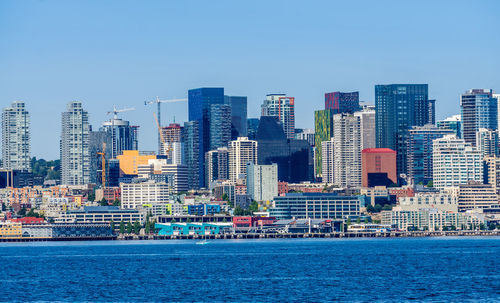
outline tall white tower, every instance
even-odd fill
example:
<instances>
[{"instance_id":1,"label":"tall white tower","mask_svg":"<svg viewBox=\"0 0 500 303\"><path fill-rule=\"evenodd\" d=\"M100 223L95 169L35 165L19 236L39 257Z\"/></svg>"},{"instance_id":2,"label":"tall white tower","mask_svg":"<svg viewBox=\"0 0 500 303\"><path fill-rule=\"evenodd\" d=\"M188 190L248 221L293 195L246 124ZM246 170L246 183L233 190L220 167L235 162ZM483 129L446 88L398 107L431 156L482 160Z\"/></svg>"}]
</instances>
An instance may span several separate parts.
<instances>
[{"instance_id":1,"label":"tall white tower","mask_svg":"<svg viewBox=\"0 0 500 303\"><path fill-rule=\"evenodd\" d=\"M3 168L5 169L24 170L31 171L30 135L30 116L28 112L25 108L25 103L21 101L16 101L12 103L11 107L5 108L2 113L2 152Z\"/></svg>"}]
</instances>

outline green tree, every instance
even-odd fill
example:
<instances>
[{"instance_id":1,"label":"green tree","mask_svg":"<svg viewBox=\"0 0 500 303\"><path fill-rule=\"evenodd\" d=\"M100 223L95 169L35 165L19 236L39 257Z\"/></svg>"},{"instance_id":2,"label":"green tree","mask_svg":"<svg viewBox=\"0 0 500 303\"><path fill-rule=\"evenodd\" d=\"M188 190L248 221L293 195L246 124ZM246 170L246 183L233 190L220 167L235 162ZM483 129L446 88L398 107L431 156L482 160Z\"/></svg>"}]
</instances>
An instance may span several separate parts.
<instances>
[{"instance_id":1,"label":"green tree","mask_svg":"<svg viewBox=\"0 0 500 303\"><path fill-rule=\"evenodd\" d=\"M26 213L26 217L34 217L38 218L39 216L39 214L34 212L33 208L31 209L30 210L30 211Z\"/></svg>"},{"instance_id":2,"label":"green tree","mask_svg":"<svg viewBox=\"0 0 500 303\"><path fill-rule=\"evenodd\" d=\"M141 228L141 224L136 220L134 223L134 233L138 235L140 232Z\"/></svg>"},{"instance_id":3,"label":"green tree","mask_svg":"<svg viewBox=\"0 0 500 303\"><path fill-rule=\"evenodd\" d=\"M20 217L25 217L26 215L26 208L21 208L17 213L17 215L22 216Z\"/></svg>"},{"instance_id":4,"label":"green tree","mask_svg":"<svg viewBox=\"0 0 500 303\"><path fill-rule=\"evenodd\" d=\"M176 223L176 221L174 217L171 221L171 223Z\"/></svg>"},{"instance_id":5,"label":"green tree","mask_svg":"<svg viewBox=\"0 0 500 303\"><path fill-rule=\"evenodd\" d=\"M368 224L369 223L368 218L365 218L364 221L365 224Z\"/></svg>"},{"instance_id":6,"label":"green tree","mask_svg":"<svg viewBox=\"0 0 500 303\"><path fill-rule=\"evenodd\" d=\"M374 208L374 212L378 213L382 210L382 206L380 204L376 204Z\"/></svg>"},{"instance_id":7,"label":"green tree","mask_svg":"<svg viewBox=\"0 0 500 303\"><path fill-rule=\"evenodd\" d=\"M259 211L259 206L257 202L256 201L252 201L249 206L249 210L252 214Z\"/></svg>"},{"instance_id":8,"label":"green tree","mask_svg":"<svg viewBox=\"0 0 500 303\"><path fill-rule=\"evenodd\" d=\"M374 207L370 204L368 204L368 206L366 208L367 212L372 213L376 212L375 211Z\"/></svg>"},{"instance_id":9,"label":"green tree","mask_svg":"<svg viewBox=\"0 0 500 303\"><path fill-rule=\"evenodd\" d=\"M125 225L123 221L123 219L120 223L120 228L119 226L120 230L120 233L123 234L125 233Z\"/></svg>"},{"instance_id":10,"label":"green tree","mask_svg":"<svg viewBox=\"0 0 500 303\"><path fill-rule=\"evenodd\" d=\"M433 181L432 180L427 183L427 187L433 187Z\"/></svg>"},{"instance_id":11,"label":"green tree","mask_svg":"<svg viewBox=\"0 0 500 303\"><path fill-rule=\"evenodd\" d=\"M88 198L87 196L88 201L92 201L91 202L95 201L95 194L93 191L88 193Z\"/></svg>"},{"instance_id":12,"label":"green tree","mask_svg":"<svg viewBox=\"0 0 500 303\"><path fill-rule=\"evenodd\" d=\"M361 223L361 220L359 216L356 220L356 223L359 224Z\"/></svg>"},{"instance_id":13,"label":"green tree","mask_svg":"<svg viewBox=\"0 0 500 303\"><path fill-rule=\"evenodd\" d=\"M111 220L110 223L111 228L114 232L115 226L115 224L113 220Z\"/></svg>"},{"instance_id":14,"label":"green tree","mask_svg":"<svg viewBox=\"0 0 500 303\"><path fill-rule=\"evenodd\" d=\"M127 227L126 230L128 234L131 234L133 229L131 222L130 221L127 223Z\"/></svg>"},{"instance_id":15,"label":"green tree","mask_svg":"<svg viewBox=\"0 0 500 303\"><path fill-rule=\"evenodd\" d=\"M351 220L352 219L348 218L346 223L348 226L351 225Z\"/></svg>"},{"instance_id":16,"label":"green tree","mask_svg":"<svg viewBox=\"0 0 500 303\"><path fill-rule=\"evenodd\" d=\"M100 201L100 205L103 206L108 206L109 204L105 198L104 198Z\"/></svg>"},{"instance_id":17,"label":"green tree","mask_svg":"<svg viewBox=\"0 0 500 303\"><path fill-rule=\"evenodd\" d=\"M382 209L383 210L392 210L392 205L391 204L387 204L383 206Z\"/></svg>"},{"instance_id":18,"label":"green tree","mask_svg":"<svg viewBox=\"0 0 500 303\"><path fill-rule=\"evenodd\" d=\"M1 207L2 212L6 211L6 206L4 202L3 204L2 202Z\"/></svg>"},{"instance_id":19,"label":"green tree","mask_svg":"<svg viewBox=\"0 0 500 303\"><path fill-rule=\"evenodd\" d=\"M113 202L113 206L120 206L121 205L121 201L117 199L116 198Z\"/></svg>"},{"instance_id":20,"label":"green tree","mask_svg":"<svg viewBox=\"0 0 500 303\"><path fill-rule=\"evenodd\" d=\"M191 218L187 218L186 223L192 223L192 222Z\"/></svg>"}]
</instances>

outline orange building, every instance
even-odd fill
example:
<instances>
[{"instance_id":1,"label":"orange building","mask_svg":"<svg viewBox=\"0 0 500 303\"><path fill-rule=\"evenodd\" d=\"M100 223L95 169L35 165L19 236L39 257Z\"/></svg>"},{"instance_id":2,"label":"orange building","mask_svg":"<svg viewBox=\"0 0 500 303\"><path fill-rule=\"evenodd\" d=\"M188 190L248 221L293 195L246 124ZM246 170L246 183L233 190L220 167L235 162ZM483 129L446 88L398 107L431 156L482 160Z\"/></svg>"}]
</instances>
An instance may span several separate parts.
<instances>
[{"instance_id":1,"label":"orange building","mask_svg":"<svg viewBox=\"0 0 500 303\"><path fill-rule=\"evenodd\" d=\"M147 165L149 160L156 159L156 155L140 155L138 150L124 150L122 155L117 156L118 161L119 159L120 174L133 175L138 175L138 165Z\"/></svg>"},{"instance_id":2,"label":"orange building","mask_svg":"<svg viewBox=\"0 0 500 303\"><path fill-rule=\"evenodd\" d=\"M397 183L396 156L396 151L386 148L370 148L362 150L362 186L365 187L384 186L388 186L394 183Z\"/></svg>"}]
</instances>

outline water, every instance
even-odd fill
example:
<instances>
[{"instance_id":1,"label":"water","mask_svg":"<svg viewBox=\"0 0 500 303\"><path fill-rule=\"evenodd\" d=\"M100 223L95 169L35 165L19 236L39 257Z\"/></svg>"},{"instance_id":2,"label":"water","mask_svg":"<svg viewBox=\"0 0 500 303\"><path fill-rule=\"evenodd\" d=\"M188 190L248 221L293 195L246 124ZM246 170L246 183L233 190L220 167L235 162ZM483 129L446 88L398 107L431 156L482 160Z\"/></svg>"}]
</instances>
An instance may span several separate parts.
<instances>
[{"instance_id":1,"label":"water","mask_svg":"<svg viewBox=\"0 0 500 303\"><path fill-rule=\"evenodd\" d=\"M186 302L285 302L370 301L393 302L409 301L454 302L473 301L491 302L500 301L500 238L437 238L407 239L286 240L227 240L212 241L206 245L195 245L195 241L126 241L90 242L0 243L0 301L163 301Z\"/></svg>"}]
</instances>

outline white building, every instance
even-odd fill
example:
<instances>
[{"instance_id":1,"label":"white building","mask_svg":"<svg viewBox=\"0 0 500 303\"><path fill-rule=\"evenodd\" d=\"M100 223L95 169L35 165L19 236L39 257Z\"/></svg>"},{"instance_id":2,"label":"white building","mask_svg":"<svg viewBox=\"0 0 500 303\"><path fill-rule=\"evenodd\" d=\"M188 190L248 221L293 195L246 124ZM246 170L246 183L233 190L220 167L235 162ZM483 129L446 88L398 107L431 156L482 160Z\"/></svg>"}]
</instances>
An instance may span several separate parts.
<instances>
[{"instance_id":1,"label":"white building","mask_svg":"<svg viewBox=\"0 0 500 303\"><path fill-rule=\"evenodd\" d=\"M229 148L229 176L231 181L236 181L237 179L246 178L246 167L247 163L252 163L257 164L257 141L250 140L246 137L238 137L237 140L230 141Z\"/></svg>"},{"instance_id":2,"label":"white building","mask_svg":"<svg viewBox=\"0 0 500 303\"><path fill-rule=\"evenodd\" d=\"M466 184L469 180L482 182L483 178L483 157L480 151L473 147L469 144L453 135L448 135L433 141L433 179L434 187L440 189Z\"/></svg>"},{"instance_id":3,"label":"white building","mask_svg":"<svg viewBox=\"0 0 500 303\"><path fill-rule=\"evenodd\" d=\"M361 150L369 148L376 148L375 137L375 110L371 109L364 109L363 111L355 112L353 116L359 117L359 120L361 132Z\"/></svg>"},{"instance_id":4,"label":"white building","mask_svg":"<svg viewBox=\"0 0 500 303\"><path fill-rule=\"evenodd\" d=\"M30 135L30 116L25 107L25 103L21 101L16 101L12 103L11 107L4 108L2 115L2 163L4 169L23 170L31 171Z\"/></svg>"},{"instance_id":5,"label":"white building","mask_svg":"<svg viewBox=\"0 0 500 303\"><path fill-rule=\"evenodd\" d=\"M361 135L360 116L355 116L351 114L338 114L333 116L333 136L334 154L333 159L334 165L333 173L334 177L333 184L343 187L354 186L352 187L361 186L361 153L362 149L361 140Z\"/></svg>"},{"instance_id":6,"label":"white building","mask_svg":"<svg viewBox=\"0 0 500 303\"><path fill-rule=\"evenodd\" d=\"M295 126L294 103L294 97L287 97L286 94L268 94L266 98L261 106L261 116L277 116L283 127L284 132L287 138L293 139L295 135Z\"/></svg>"},{"instance_id":7,"label":"white building","mask_svg":"<svg viewBox=\"0 0 500 303\"><path fill-rule=\"evenodd\" d=\"M322 168L322 183L334 184L334 142L332 137L329 141L325 141L321 142L321 152L322 156L321 160Z\"/></svg>"},{"instance_id":8,"label":"white building","mask_svg":"<svg viewBox=\"0 0 500 303\"><path fill-rule=\"evenodd\" d=\"M174 193L186 192L189 188L188 183L188 168L186 165L170 164L166 164L162 166L162 174L165 174L169 176L169 184L171 187L171 191Z\"/></svg>"},{"instance_id":9,"label":"white building","mask_svg":"<svg viewBox=\"0 0 500 303\"><path fill-rule=\"evenodd\" d=\"M149 204L149 205L158 204L165 204L169 202L169 196L170 194L169 185L165 183L157 183L150 181L146 182L134 183L126 184L128 183L120 183L121 193L121 207L125 209L135 209L141 206Z\"/></svg>"},{"instance_id":10,"label":"white building","mask_svg":"<svg viewBox=\"0 0 500 303\"><path fill-rule=\"evenodd\" d=\"M483 157L490 156L499 156L499 139L498 130L493 130L481 128L476 132L476 148L482 153Z\"/></svg>"},{"instance_id":11,"label":"white building","mask_svg":"<svg viewBox=\"0 0 500 303\"><path fill-rule=\"evenodd\" d=\"M67 106L67 111L62 113L62 132L60 145L61 159L61 184L66 185L81 185L90 183L90 166L89 143L89 131L88 112L83 109L81 102L70 102Z\"/></svg>"},{"instance_id":12,"label":"white building","mask_svg":"<svg viewBox=\"0 0 500 303\"><path fill-rule=\"evenodd\" d=\"M458 201L457 197L449 194L433 193L418 193L413 197L399 197L399 205L401 210L408 211L417 211L421 209L426 209L433 208L437 209L441 211L450 212L458 212Z\"/></svg>"},{"instance_id":13,"label":"white building","mask_svg":"<svg viewBox=\"0 0 500 303\"><path fill-rule=\"evenodd\" d=\"M253 200L258 201L271 201L274 197L278 196L278 168L277 164L267 165L257 165L250 162L247 166L247 193Z\"/></svg>"}]
</instances>

